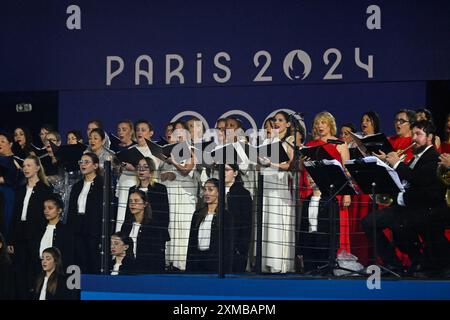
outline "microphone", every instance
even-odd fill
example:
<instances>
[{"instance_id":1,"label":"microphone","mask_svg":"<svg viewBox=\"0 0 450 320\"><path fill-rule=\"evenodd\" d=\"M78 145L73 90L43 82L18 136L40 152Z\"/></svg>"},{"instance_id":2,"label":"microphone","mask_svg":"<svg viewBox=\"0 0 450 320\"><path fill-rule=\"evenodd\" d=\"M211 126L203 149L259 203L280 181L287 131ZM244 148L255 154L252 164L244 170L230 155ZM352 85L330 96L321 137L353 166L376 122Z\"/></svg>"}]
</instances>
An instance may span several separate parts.
<instances>
[{"instance_id":1,"label":"microphone","mask_svg":"<svg viewBox=\"0 0 450 320\"><path fill-rule=\"evenodd\" d=\"M344 141L333 139L327 139L327 143L329 144L333 144L340 145L345 143Z\"/></svg>"}]
</instances>

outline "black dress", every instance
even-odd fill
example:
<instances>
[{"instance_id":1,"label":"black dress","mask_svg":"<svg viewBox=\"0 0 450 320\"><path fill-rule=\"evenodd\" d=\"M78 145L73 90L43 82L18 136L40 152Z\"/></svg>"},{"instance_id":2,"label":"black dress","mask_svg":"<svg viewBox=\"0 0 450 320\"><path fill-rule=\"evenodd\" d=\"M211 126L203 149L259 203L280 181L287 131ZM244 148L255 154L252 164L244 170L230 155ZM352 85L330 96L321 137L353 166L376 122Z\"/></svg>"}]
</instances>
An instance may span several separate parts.
<instances>
[{"instance_id":1,"label":"black dress","mask_svg":"<svg viewBox=\"0 0 450 320\"><path fill-rule=\"evenodd\" d=\"M75 264L79 265L83 274L96 274L100 273L100 268L102 224L103 196L103 178L97 175L90 187L86 202L85 214L78 213L78 199L84 184L84 180L81 180L74 185L70 194L68 218L67 219L67 226L70 227L74 235L74 256Z\"/></svg>"}]
</instances>

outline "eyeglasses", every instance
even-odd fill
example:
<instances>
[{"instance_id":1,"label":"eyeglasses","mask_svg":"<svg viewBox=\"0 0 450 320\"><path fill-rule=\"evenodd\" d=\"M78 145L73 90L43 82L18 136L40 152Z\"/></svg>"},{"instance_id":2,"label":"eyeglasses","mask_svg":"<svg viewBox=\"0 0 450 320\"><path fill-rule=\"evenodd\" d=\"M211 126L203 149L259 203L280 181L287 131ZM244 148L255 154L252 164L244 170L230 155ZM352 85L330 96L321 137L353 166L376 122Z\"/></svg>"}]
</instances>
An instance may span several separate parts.
<instances>
[{"instance_id":1,"label":"eyeglasses","mask_svg":"<svg viewBox=\"0 0 450 320\"><path fill-rule=\"evenodd\" d=\"M149 166L147 165L145 165L141 166L139 165L136 167L137 171L145 171L149 170Z\"/></svg>"},{"instance_id":2,"label":"eyeglasses","mask_svg":"<svg viewBox=\"0 0 450 320\"><path fill-rule=\"evenodd\" d=\"M89 160L79 160L78 163L80 165L85 164L89 164L93 162Z\"/></svg>"},{"instance_id":3,"label":"eyeglasses","mask_svg":"<svg viewBox=\"0 0 450 320\"><path fill-rule=\"evenodd\" d=\"M398 123L397 122L401 124L403 124L409 122L408 120L400 119L396 119L395 118L394 123Z\"/></svg>"}]
</instances>

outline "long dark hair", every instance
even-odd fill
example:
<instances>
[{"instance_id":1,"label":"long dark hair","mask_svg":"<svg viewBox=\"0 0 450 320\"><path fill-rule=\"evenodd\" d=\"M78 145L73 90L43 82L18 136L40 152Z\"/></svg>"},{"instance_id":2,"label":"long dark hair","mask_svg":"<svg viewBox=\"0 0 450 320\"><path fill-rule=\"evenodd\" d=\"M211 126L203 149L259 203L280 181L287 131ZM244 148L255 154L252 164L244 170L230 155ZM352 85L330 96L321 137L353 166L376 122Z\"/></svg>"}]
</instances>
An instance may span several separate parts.
<instances>
[{"instance_id":1,"label":"long dark hair","mask_svg":"<svg viewBox=\"0 0 450 320\"><path fill-rule=\"evenodd\" d=\"M42 254L49 253L53 257L55 265L55 269L50 276L47 283L47 292L48 292L54 295L56 291L58 284L58 280L59 276L64 275L62 256L60 250L55 247L51 247L45 249ZM43 269L38 279L36 287L36 293L40 292L42 288L46 274L46 273Z\"/></svg>"},{"instance_id":2,"label":"long dark hair","mask_svg":"<svg viewBox=\"0 0 450 320\"><path fill-rule=\"evenodd\" d=\"M152 219L152 211L150 203L149 204L147 193L141 190L137 189L133 189L130 193L129 196L130 198L131 194L138 194L143 202L147 204L144 210L143 224L149 224Z\"/></svg>"},{"instance_id":3,"label":"long dark hair","mask_svg":"<svg viewBox=\"0 0 450 320\"><path fill-rule=\"evenodd\" d=\"M99 158L95 153L91 152L87 152L83 154L82 157L85 156L86 156L90 157L93 163L93 164L97 164L98 166L95 172L97 176L100 175L101 175L101 171Z\"/></svg>"},{"instance_id":4,"label":"long dark hair","mask_svg":"<svg viewBox=\"0 0 450 320\"><path fill-rule=\"evenodd\" d=\"M196 224L196 228L198 228L202 222L203 221L204 221L209 212L208 211L208 204L205 202L203 207L197 213L200 218L201 219L198 219ZM219 180L215 178L209 178L204 184L205 187L207 183L212 184L213 184L215 188L219 189ZM215 212L216 214L218 211L218 207L217 205Z\"/></svg>"},{"instance_id":5,"label":"long dark hair","mask_svg":"<svg viewBox=\"0 0 450 320\"><path fill-rule=\"evenodd\" d=\"M129 235L121 231L119 231L112 234L111 237L118 237L124 244L128 246L128 248L125 253L125 256L128 257L134 257L133 248L133 241Z\"/></svg>"},{"instance_id":6,"label":"long dark hair","mask_svg":"<svg viewBox=\"0 0 450 320\"><path fill-rule=\"evenodd\" d=\"M232 168L233 172L237 172L237 176L235 178L235 182L233 183L244 184L241 174L241 172L238 164L228 164L228 166L230 166Z\"/></svg>"},{"instance_id":7,"label":"long dark hair","mask_svg":"<svg viewBox=\"0 0 450 320\"><path fill-rule=\"evenodd\" d=\"M290 118L288 113L284 111L279 111L274 115L273 119L279 114L283 115L287 123L290 123ZM291 130L291 126L290 126L286 128L286 132L285 136L281 138L281 141L284 141L292 135Z\"/></svg>"}]
</instances>

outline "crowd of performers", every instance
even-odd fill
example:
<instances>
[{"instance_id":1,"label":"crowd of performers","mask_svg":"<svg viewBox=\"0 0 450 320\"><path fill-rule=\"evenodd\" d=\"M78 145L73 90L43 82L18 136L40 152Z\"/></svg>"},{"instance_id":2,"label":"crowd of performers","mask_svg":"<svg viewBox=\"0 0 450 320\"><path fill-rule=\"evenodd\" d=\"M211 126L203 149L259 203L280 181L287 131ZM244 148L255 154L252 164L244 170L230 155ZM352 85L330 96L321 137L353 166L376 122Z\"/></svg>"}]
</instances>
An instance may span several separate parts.
<instances>
[{"instance_id":1,"label":"crowd of performers","mask_svg":"<svg viewBox=\"0 0 450 320\"><path fill-rule=\"evenodd\" d=\"M217 272L219 247L219 173L216 166L205 166L197 160L194 152L184 161L152 154L148 144L154 137L153 125L147 120L120 121L114 134L108 134L99 120L87 123L87 141L79 130L71 130L64 139L51 125L43 125L40 131L40 141L33 144L31 132L25 127L18 127L12 132L0 132L0 298L49 299L71 296L64 289L66 267L73 265L79 266L82 273L96 274L101 272L101 251L104 173L104 161L111 161L115 188L114 229L111 236L111 275L174 272ZM404 192L390 195L391 203L374 203L372 196L361 191L354 182L358 195L339 195L330 199L323 199L323 195L303 164L305 157L296 157L296 152L303 147L321 147L342 165L346 175L345 163L356 154L357 146L350 131L364 137L381 132L380 119L375 111L366 112L361 116L360 131L350 122L341 126L339 137L335 118L326 110L316 115L311 132L307 132L304 123L294 125L292 116L281 110L264 123L265 134L256 142L261 145L279 141L290 160L280 163L261 157L256 164L245 160L245 146L250 140L244 133L243 123L235 116L216 120L216 145L233 144L243 162L225 164L224 257L225 271L229 273L254 272L257 234L255 215L258 197L262 195L262 271L268 273L313 273L341 252L351 253L364 265L379 263L400 275L427 276L448 276L449 244L444 231L449 224L448 181L447 171L450 166L450 115L447 119L443 139L437 137L431 114L426 108L415 111L403 109L394 114L395 135L387 138L395 151L385 154L382 150L372 153L395 170L405 187ZM196 117L167 124L160 145L202 141L202 125ZM56 150L65 144L81 147L82 152L74 165L63 163ZM140 157L135 164L119 161L116 154L133 148L138 149ZM330 205L337 214L335 221L330 221ZM262 190L258 189L258 177L264 176ZM335 243L335 250L330 252L330 243Z\"/></svg>"}]
</instances>

